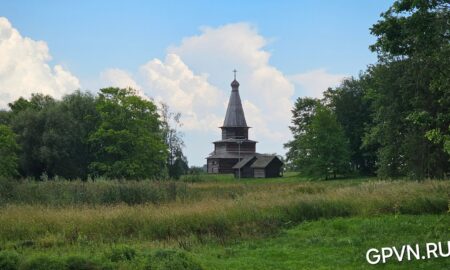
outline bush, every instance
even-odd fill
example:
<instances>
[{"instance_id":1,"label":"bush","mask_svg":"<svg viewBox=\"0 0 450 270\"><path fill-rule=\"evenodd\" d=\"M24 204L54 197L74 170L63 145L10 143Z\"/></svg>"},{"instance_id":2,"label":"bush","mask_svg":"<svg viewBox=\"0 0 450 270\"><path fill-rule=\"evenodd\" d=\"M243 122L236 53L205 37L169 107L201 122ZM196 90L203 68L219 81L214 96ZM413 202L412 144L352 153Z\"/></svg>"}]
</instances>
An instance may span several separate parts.
<instances>
[{"instance_id":1,"label":"bush","mask_svg":"<svg viewBox=\"0 0 450 270\"><path fill-rule=\"evenodd\" d=\"M66 270L102 270L106 268L101 265L101 264L80 256L71 256L65 259L66 266Z\"/></svg>"},{"instance_id":2,"label":"bush","mask_svg":"<svg viewBox=\"0 0 450 270\"><path fill-rule=\"evenodd\" d=\"M42 255L38 256L32 257L21 264L19 269L22 270L60 270L65 269L65 264L60 260L53 257Z\"/></svg>"},{"instance_id":3,"label":"bush","mask_svg":"<svg viewBox=\"0 0 450 270\"><path fill-rule=\"evenodd\" d=\"M4 203L11 199L13 192L14 194L14 189L16 184L12 179L1 176L0 177L0 203Z\"/></svg>"},{"instance_id":4,"label":"bush","mask_svg":"<svg viewBox=\"0 0 450 270\"><path fill-rule=\"evenodd\" d=\"M200 270L204 269L185 254L185 253L173 250L156 250L149 256L145 264L144 269L147 270L169 270L167 269L174 270Z\"/></svg>"},{"instance_id":5,"label":"bush","mask_svg":"<svg viewBox=\"0 0 450 270\"><path fill-rule=\"evenodd\" d=\"M18 269L19 261L19 256L16 252L6 251L1 251L0 254L0 269L3 270L14 270Z\"/></svg>"},{"instance_id":6,"label":"bush","mask_svg":"<svg viewBox=\"0 0 450 270\"><path fill-rule=\"evenodd\" d=\"M129 261L133 260L136 255L136 253L135 249L132 248L124 245L125 246L119 246L112 248L111 252L108 256L109 258L112 262L125 261L125 260Z\"/></svg>"}]
</instances>

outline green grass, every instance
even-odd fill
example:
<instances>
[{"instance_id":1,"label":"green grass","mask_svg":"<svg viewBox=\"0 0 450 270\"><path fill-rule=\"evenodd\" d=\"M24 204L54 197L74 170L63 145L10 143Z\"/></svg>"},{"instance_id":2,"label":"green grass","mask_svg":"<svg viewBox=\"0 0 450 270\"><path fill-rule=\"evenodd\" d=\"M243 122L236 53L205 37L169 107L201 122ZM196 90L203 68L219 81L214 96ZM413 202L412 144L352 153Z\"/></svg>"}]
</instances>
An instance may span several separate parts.
<instances>
[{"instance_id":1,"label":"green grass","mask_svg":"<svg viewBox=\"0 0 450 270\"><path fill-rule=\"evenodd\" d=\"M259 184L280 182L289 183L289 182L310 181L310 178L300 176L297 172L286 172L282 177L270 178L243 178L239 179L235 178L233 174L210 174L204 173L189 175L183 175L180 180L184 182L188 182L196 183L201 182L230 183L253 184Z\"/></svg>"},{"instance_id":2,"label":"green grass","mask_svg":"<svg viewBox=\"0 0 450 270\"><path fill-rule=\"evenodd\" d=\"M79 180L71 181L42 181L5 179L0 177L0 205L12 204L33 205L62 206L87 204L94 205L103 205L123 203L133 205L147 203L161 203L173 201L178 197L182 196L186 189L186 183L171 181L141 181L107 180L101 179L94 181L83 182Z\"/></svg>"},{"instance_id":3,"label":"green grass","mask_svg":"<svg viewBox=\"0 0 450 270\"><path fill-rule=\"evenodd\" d=\"M289 229L285 229L272 236L243 240L236 239L224 244L212 239L202 243L191 239L185 239L185 243L192 241L189 245L180 246L180 242L154 242L128 241L126 245L88 242L70 246L65 245L57 247L18 247L15 251L19 259L18 264L33 262L37 258L47 264L58 265L69 260L79 264L86 261L98 268L87 268L90 269L146 269L149 260L158 265L166 265L174 256L181 260L181 264L186 260L193 265L193 269L234 269L238 270L255 269L400 269L448 269L450 263L448 258L398 262L389 260L386 264L370 265L365 261L365 254L369 248L379 248L389 246L399 247L405 244L424 244L428 242L448 241L450 218L449 214L412 216L408 215L392 215L367 218L358 217L326 219L305 222ZM161 254L156 257L168 257L168 261L155 258L155 252ZM159 269L176 269L165 266Z\"/></svg>"},{"instance_id":4,"label":"green grass","mask_svg":"<svg viewBox=\"0 0 450 270\"><path fill-rule=\"evenodd\" d=\"M450 269L450 258L440 258L416 261L405 261L401 262L389 261L384 265L371 265L366 262L365 255L368 249L394 246L399 247L406 244L424 244L428 242L446 242L450 240L450 215L401 216L384 216L373 218L337 218L329 220L306 222L294 228L283 231L275 237L243 242L229 246L211 245L200 246L192 251L196 255L196 259L207 269L293 269L431 269Z\"/></svg>"},{"instance_id":5,"label":"green grass","mask_svg":"<svg viewBox=\"0 0 450 270\"><path fill-rule=\"evenodd\" d=\"M338 217L362 216L367 217L386 214L436 214L445 213L448 209L448 198L449 182L441 181L429 181L422 183L399 181L393 182L377 181L352 184L342 182L328 183L272 183L248 186L240 184L230 184L222 185L206 183L190 187L191 191L196 196L167 203L132 205L121 204L107 205L76 205L55 207L46 205L7 205L0 208L0 242L25 241L31 240L39 245L46 245L64 243L74 244L80 241L90 241L113 242L128 240L153 241L173 240L191 236L202 238L213 237L225 242L231 239L271 234L282 228L294 225L304 221Z\"/></svg>"},{"instance_id":6,"label":"green grass","mask_svg":"<svg viewBox=\"0 0 450 270\"><path fill-rule=\"evenodd\" d=\"M4 180L0 182L0 266L3 258L9 262L19 261L31 265L35 263L54 265L64 264L87 265L94 269L145 269L145 265L155 264L161 269L167 269L171 257L178 258L177 266L190 265L195 268L198 263L206 269L332 269L336 262L342 263L341 269L361 269L369 266L362 258L369 247L379 247L408 244L412 241L423 243L435 240L448 241L450 181L429 180L424 182L404 181L380 181L373 178L326 181L312 181L294 174L287 174L283 178L263 179L242 179L238 181L230 176L200 175L201 180L192 182L110 181L81 182L77 181L13 182ZM415 262L409 265L441 270L442 260ZM167 262L150 262L152 258L166 258ZM396 268L389 263L384 269Z\"/></svg>"}]
</instances>

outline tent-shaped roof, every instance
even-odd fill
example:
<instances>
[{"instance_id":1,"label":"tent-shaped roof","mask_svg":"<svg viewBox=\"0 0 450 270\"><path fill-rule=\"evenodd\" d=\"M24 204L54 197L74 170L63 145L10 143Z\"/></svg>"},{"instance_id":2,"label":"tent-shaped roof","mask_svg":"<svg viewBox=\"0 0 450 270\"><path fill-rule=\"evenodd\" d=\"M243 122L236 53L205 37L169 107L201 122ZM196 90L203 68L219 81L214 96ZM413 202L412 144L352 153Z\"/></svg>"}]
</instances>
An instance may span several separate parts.
<instances>
[{"instance_id":1,"label":"tent-shaped roof","mask_svg":"<svg viewBox=\"0 0 450 270\"><path fill-rule=\"evenodd\" d=\"M232 89L232 90L229 101L224 122L222 127L248 127L246 122L244 113L239 93L239 83L235 80L231 83Z\"/></svg>"}]
</instances>

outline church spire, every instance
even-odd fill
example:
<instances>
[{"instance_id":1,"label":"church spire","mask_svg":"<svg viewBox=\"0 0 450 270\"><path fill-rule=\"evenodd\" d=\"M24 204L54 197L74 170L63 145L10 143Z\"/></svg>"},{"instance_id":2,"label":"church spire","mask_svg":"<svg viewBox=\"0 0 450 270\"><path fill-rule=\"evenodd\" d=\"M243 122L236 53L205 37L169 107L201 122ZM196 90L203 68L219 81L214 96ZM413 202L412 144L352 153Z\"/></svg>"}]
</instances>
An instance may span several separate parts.
<instances>
[{"instance_id":1,"label":"church spire","mask_svg":"<svg viewBox=\"0 0 450 270\"><path fill-rule=\"evenodd\" d=\"M231 84L232 90L229 101L223 127L248 127L246 122L244 113L239 93L239 83L236 79L236 70L234 70L234 79Z\"/></svg>"},{"instance_id":2,"label":"church spire","mask_svg":"<svg viewBox=\"0 0 450 270\"><path fill-rule=\"evenodd\" d=\"M234 79L231 84L232 88L232 91L238 91L239 86L239 82L236 79L236 74L237 72L235 68L233 71L234 75ZM239 93L238 96L239 98ZM240 98L239 99L240 101ZM230 100L231 102L231 99Z\"/></svg>"}]
</instances>

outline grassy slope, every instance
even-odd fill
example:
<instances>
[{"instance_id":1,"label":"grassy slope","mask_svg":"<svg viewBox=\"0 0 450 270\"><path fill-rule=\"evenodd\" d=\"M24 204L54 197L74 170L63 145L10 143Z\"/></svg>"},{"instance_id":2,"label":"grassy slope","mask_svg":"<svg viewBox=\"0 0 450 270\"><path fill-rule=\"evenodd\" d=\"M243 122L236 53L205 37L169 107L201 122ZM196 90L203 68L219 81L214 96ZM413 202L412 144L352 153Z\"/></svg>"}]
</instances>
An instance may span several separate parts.
<instances>
[{"instance_id":1,"label":"grassy slope","mask_svg":"<svg viewBox=\"0 0 450 270\"><path fill-rule=\"evenodd\" d=\"M268 269L291 270L304 269L430 269L435 270L450 268L450 258L440 258L421 261L401 262L391 261L384 265L370 266L365 260L365 252L370 248L379 248L387 246L394 246L399 247L405 244L423 244L429 242L445 241L449 240L449 231L450 217L447 213L442 215L422 215L418 216L404 215L392 215L367 218L337 218L306 222L290 229L283 230L274 236L243 240L221 244L214 240L193 244L185 252L205 269L227 270ZM21 247L16 250L24 259L37 254L62 258L72 255L77 255L108 263L115 269L126 270L141 269L150 251L156 248L165 248L181 250L177 242L156 242L128 241L127 246L136 251L136 257L130 261L110 262L109 257L113 248L122 243L106 244L87 242L70 245L42 247Z\"/></svg>"},{"instance_id":2,"label":"grassy slope","mask_svg":"<svg viewBox=\"0 0 450 270\"><path fill-rule=\"evenodd\" d=\"M38 189L28 183L21 183L18 191L34 189L40 192L29 193L45 203L28 204L25 200L0 206L0 249L15 250L24 258L37 254L44 254L58 257L76 254L108 261L107 255L116 244L127 244L137 251L137 257L132 261L113 263L117 269L140 269L146 253L156 248L185 248L207 269L359 269L363 268L402 269L448 269L448 259L439 259L423 262L401 263L390 263L385 266L369 266L364 259L365 252L372 247L396 246L433 241L448 241L450 237L448 209L450 181L428 181L421 183L406 181L377 181L373 179L355 179L331 181L312 181L290 174L280 179L242 179L239 183L230 176L201 176L185 186L179 182L176 192L172 192L171 186L142 182L130 183L125 186L121 183L87 183L83 188L97 194L110 196L105 202L122 198L134 198L134 194L141 194L144 187L158 195L144 200L150 202L157 198L158 204L147 203L134 205L98 203L95 196L87 197L86 203L71 202L73 190L79 190L80 183L40 183ZM65 203L59 206L47 203L45 195L55 199L59 193L68 195L60 199ZM121 196L109 193L120 188L124 190Z\"/></svg>"},{"instance_id":3,"label":"grassy slope","mask_svg":"<svg viewBox=\"0 0 450 270\"><path fill-rule=\"evenodd\" d=\"M278 236L264 239L243 242L225 247L218 245L212 245L200 246L193 251L200 262L208 269L345 269L450 269L450 258L442 258L419 261L401 262L389 261L384 265L370 266L365 260L365 254L369 248L379 248L389 246L399 247L405 244L424 244L428 242L450 240L450 215L442 215L404 216L384 216L372 218L339 218L309 222L304 223L294 228L282 231Z\"/></svg>"}]
</instances>

